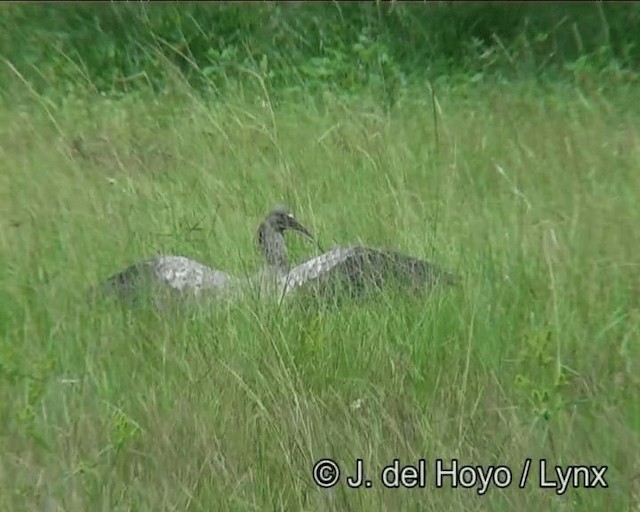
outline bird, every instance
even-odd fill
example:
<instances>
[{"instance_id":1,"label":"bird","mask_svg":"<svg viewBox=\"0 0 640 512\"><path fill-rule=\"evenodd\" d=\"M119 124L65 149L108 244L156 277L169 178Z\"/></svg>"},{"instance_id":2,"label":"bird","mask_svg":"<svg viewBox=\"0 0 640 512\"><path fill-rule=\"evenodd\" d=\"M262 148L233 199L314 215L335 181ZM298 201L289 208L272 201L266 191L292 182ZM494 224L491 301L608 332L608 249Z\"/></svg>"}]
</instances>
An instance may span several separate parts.
<instances>
[{"instance_id":1,"label":"bird","mask_svg":"<svg viewBox=\"0 0 640 512\"><path fill-rule=\"evenodd\" d=\"M360 245L337 246L290 269L288 273L282 277L283 295L287 296L299 293L320 297L333 297L337 299L344 295L350 298L361 297L371 292L375 293L394 285L405 292L430 291L441 285L452 286L458 282L457 276L435 264L395 251L379 249Z\"/></svg>"},{"instance_id":2,"label":"bird","mask_svg":"<svg viewBox=\"0 0 640 512\"><path fill-rule=\"evenodd\" d=\"M296 219L288 207L279 205L273 208L259 225L257 232L257 243L266 261L266 267L246 279L210 267L194 259L179 255L158 255L133 264L108 278L93 291L93 296L98 292L114 293L120 299L136 299L141 292L150 291L153 299L162 290L182 296L200 297L204 295L211 296L232 296L243 287L257 283L267 283L269 278L277 282L289 271L284 235L284 231L291 230L299 233L309 240L315 241L313 234Z\"/></svg>"}]
</instances>

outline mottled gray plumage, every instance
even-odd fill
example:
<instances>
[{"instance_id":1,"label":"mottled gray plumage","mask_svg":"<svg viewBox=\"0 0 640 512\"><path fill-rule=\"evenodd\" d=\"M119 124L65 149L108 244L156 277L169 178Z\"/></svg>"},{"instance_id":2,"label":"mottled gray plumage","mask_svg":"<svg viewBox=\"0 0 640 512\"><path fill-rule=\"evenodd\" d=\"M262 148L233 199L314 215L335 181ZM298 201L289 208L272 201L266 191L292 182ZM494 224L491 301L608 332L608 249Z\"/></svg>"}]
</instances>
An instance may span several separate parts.
<instances>
[{"instance_id":1,"label":"mottled gray plumage","mask_svg":"<svg viewBox=\"0 0 640 512\"><path fill-rule=\"evenodd\" d=\"M299 232L310 240L314 239L311 233L297 221L286 207L278 206L273 209L260 224L257 234L258 245L268 264L265 268L249 279L238 278L187 257L170 255L159 255L132 265L107 279L100 287L101 291L114 292L121 298L131 298L143 291L149 291L154 299L159 290L191 296L198 297L205 293L216 296L231 296L243 286L266 281L266 277L277 280L286 274L288 265L283 232L288 229Z\"/></svg>"},{"instance_id":2,"label":"mottled gray plumage","mask_svg":"<svg viewBox=\"0 0 640 512\"><path fill-rule=\"evenodd\" d=\"M166 291L191 295L197 297L205 290L221 290L232 284L237 279L224 272L213 269L202 263L187 257L172 255L158 255L134 264L107 279L100 287L103 292L114 292L121 298L132 298L141 292L148 291L153 294L157 293L159 288Z\"/></svg>"},{"instance_id":3,"label":"mottled gray plumage","mask_svg":"<svg viewBox=\"0 0 640 512\"><path fill-rule=\"evenodd\" d=\"M298 232L315 242L313 235L297 221L286 207L280 206L273 209L258 227L257 241L267 265L248 279L236 277L184 256L160 255L135 264L108 279L100 288L115 291L121 297L131 297L151 285L153 298L157 297L157 289L197 297L234 297L248 289L258 290L260 297L283 298L301 293L319 297L352 297L391 286L400 287L403 291L414 292L428 291L439 285L454 285L457 278L451 273L433 264L398 252L375 249L364 246L336 247L289 269L284 233L287 228Z\"/></svg>"},{"instance_id":4,"label":"mottled gray plumage","mask_svg":"<svg viewBox=\"0 0 640 512\"><path fill-rule=\"evenodd\" d=\"M283 279L286 295L298 291L309 291L316 295L324 295L334 293L346 293L352 297L367 291L378 290L388 286L397 286L408 291L428 291L441 284L452 285L456 282L455 276L433 264L398 252L375 249L363 246L349 246L345 247L336 247L291 269Z\"/></svg>"}]
</instances>

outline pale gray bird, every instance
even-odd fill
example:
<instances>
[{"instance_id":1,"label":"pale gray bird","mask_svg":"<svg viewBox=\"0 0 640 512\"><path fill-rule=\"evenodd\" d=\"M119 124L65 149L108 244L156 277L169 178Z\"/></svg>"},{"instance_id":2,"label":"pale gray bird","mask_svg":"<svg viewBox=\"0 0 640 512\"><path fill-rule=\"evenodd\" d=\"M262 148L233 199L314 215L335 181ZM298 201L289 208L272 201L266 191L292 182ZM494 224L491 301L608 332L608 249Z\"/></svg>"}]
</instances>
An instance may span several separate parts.
<instances>
[{"instance_id":1,"label":"pale gray bird","mask_svg":"<svg viewBox=\"0 0 640 512\"><path fill-rule=\"evenodd\" d=\"M281 206L276 206L259 225L257 233L257 242L267 264L266 268L249 278L239 278L222 271L214 269L193 259L182 256L170 255L159 255L134 264L109 278L98 287L101 291L114 292L121 298L127 299L134 298L141 292L150 292L153 298L161 290L189 296L198 297L205 293L215 295L232 294L244 286L257 281L263 281L266 275L277 279L286 274L288 265L284 235L285 230L296 231L313 242L314 238L310 231L298 222L288 208Z\"/></svg>"}]
</instances>

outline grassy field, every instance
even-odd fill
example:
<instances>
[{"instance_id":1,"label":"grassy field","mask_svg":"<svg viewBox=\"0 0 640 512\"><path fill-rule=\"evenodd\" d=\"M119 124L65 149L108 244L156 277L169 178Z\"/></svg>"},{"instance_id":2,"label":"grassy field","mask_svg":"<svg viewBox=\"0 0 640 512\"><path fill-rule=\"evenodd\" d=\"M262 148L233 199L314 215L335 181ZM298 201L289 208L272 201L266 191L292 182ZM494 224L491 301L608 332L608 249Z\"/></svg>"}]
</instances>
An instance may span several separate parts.
<instances>
[{"instance_id":1,"label":"grassy field","mask_svg":"<svg viewBox=\"0 0 640 512\"><path fill-rule=\"evenodd\" d=\"M235 97L211 103L181 87L162 97L92 98L55 104L19 91L0 109L0 511L369 510L471 511L480 510L640 510L640 230L640 89L622 86L604 92L513 83L439 89L436 125L428 86L405 95L389 115L367 99L346 101L327 95L317 101L277 102L267 97ZM190 256L233 273L249 272L260 264L253 234L262 216L277 203L289 204L301 222L314 230L325 247L358 241L427 258L461 274L464 284L421 303L394 295L335 311L303 311L291 303L280 308L250 300L223 308L210 305L161 315L150 311L124 311L111 304L86 305L86 289L124 266L160 251ZM513 482L508 488L468 489L434 486L436 458L462 465L511 467ZM606 465L607 489L539 489L539 459L551 465ZM379 471L397 457L405 465L426 458L426 488L386 489L379 481ZM320 489L311 478L315 461L331 457L342 466L342 480L332 489ZM361 457L372 488L350 489L344 481ZM308 243L291 235L290 258L299 261L315 253ZM533 460L524 490L517 487L526 458Z\"/></svg>"}]
</instances>

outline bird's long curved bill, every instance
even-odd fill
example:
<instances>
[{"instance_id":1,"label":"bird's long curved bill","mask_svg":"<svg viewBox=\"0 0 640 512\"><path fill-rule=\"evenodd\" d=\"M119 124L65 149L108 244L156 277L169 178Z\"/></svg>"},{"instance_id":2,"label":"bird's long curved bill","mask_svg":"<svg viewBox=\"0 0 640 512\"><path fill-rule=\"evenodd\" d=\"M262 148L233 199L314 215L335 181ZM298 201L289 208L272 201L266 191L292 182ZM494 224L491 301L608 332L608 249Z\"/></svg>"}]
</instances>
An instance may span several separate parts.
<instances>
[{"instance_id":1,"label":"bird's long curved bill","mask_svg":"<svg viewBox=\"0 0 640 512\"><path fill-rule=\"evenodd\" d=\"M322 252L322 248L321 248L319 243L311 232L297 221L292 219L290 228L295 231L296 231L302 235L308 240L317 245L318 249Z\"/></svg>"},{"instance_id":2,"label":"bird's long curved bill","mask_svg":"<svg viewBox=\"0 0 640 512\"><path fill-rule=\"evenodd\" d=\"M303 226L297 221L295 220L291 220L291 224L290 228L296 231L301 234L310 241L315 242L315 238L311 232Z\"/></svg>"}]
</instances>

